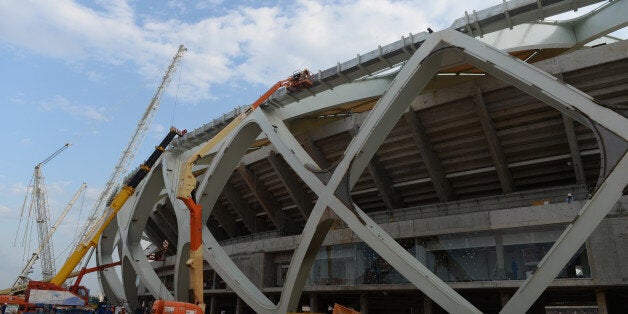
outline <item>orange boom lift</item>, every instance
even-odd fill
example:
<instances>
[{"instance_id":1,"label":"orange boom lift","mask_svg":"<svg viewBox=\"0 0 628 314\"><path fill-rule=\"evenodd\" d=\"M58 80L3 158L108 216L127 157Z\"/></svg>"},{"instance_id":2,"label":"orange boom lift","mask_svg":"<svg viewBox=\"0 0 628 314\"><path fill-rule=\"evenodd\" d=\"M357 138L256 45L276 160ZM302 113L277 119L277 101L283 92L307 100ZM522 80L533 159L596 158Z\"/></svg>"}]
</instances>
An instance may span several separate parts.
<instances>
[{"instance_id":1,"label":"orange boom lift","mask_svg":"<svg viewBox=\"0 0 628 314\"><path fill-rule=\"evenodd\" d=\"M268 99L278 89L285 86L288 91L293 92L313 85L308 69L295 73L287 79L277 82L270 88L249 107L226 126L211 139L195 154L188 159L181 167L177 196L186 206L190 212L190 259L186 262L190 269L190 278L193 295L191 303L173 301L155 300L153 307L153 313L160 314L166 313L171 314L202 314L206 311L203 296L203 265L202 238L202 207L192 198L192 191L196 188L197 182L192 172L192 168L196 162L218 144L250 114Z\"/></svg>"}]
</instances>

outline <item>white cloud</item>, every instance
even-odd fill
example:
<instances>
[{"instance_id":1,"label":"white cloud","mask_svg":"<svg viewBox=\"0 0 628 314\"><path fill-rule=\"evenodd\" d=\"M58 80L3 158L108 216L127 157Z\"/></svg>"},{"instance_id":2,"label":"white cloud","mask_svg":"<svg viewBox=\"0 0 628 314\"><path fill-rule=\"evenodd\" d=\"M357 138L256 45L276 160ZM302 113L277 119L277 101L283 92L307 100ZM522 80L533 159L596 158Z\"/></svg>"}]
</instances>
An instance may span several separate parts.
<instances>
[{"instance_id":1,"label":"white cloud","mask_svg":"<svg viewBox=\"0 0 628 314\"><path fill-rule=\"evenodd\" d=\"M70 181L57 181L55 182L47 183L46 189L49 194L56 195L62 195L65 191L68 186L73 183Z\"/></svg>"},{"instance_id":2,"label":"white cloud","mask_svg":"<svg viewBox=\"0 0 628 314\"><path fill-rule=\"evenodd\" d=\"M10 207L4 205L0 205L0 215L5 216L10 214L14 212L13 211Z\"/></svg>"},{"instance_id":3,"label":"white cloud","mask_svg":"<svg viewBox=\"0 0 628 314\"><path fill-rule=\"evenodd\" d=\"M99 82L102 80L103 76L102 74L95 71L89 71L85 74L87 74L89 80L93 82Z\"/></svg>"},{"instance_id":4,"label":"white cloud","mask_svg":"<svg viewBox=\"0 0 628 314\"><path fill-rule=\"evenodd\" d=\"M80 118L84 118L89 120L96 121L104 122L110 120L104 113L105 109L102 107L97 107L90 105L75 104L70 101L64 97L58 95L49 100L43 101L39 108L45 111L50 111L61 110L72 115Z\"/></svg>"},{"instance_id":5,"label":"white cloud","mask_svg":"<svg viewBox=\"0 0 628 314\"><path fill-rule=\"evenodd\" d=\"M9 206L9 205L0 204L0 216L4 219L10 219L10 220L19 218L21 213L21 203L18 205L13 205ZM28 207L24 210L28 211Z\"/></svg>"},{"instance_id":6,"label":"white cloud","mask_svg":"<svg viewBox=\"0 0 628 314\"><path fill-rule=\"evenodd\" d=\"M16 182L7 187L9 188L7 190L7 191L9 195L23 195L27 192L27 188L29 188L21 182Z\"/></svg>"},{"instance_id":7,"label":"white cloud","mask_svg":"<svg viewBox=\"0 0 628 314\"><path fill-rule=\"evenodd\" d=\"M9 102L17 105L21 105L26 104L25 95L24 93L20 92L19 92L15 94L15 95L10 98L9 97Z\"/></svg>"},{"instance_id":8,"label":"white cloud","mask_svg":"<svg viewBox=\"0 0 628 314\"><path fill-rule=\"evenodd\" d=\"M20 141L21 144L26 145L30 145L32 143L32 139L30 138L21 138Z\"/></svg>"},{"instance_id":9,"label":"white cloud","mask_svg":"<svg viewBox=\"0 0 628 314\"><path fill-rule=\"evenodd\" d=\"M424 30L428 22L427 12L432 17L435 11L442 15L453 11L443 9L445 5L438 2L426 4L413 1L372 0L357 0L344 2L303 0L291 4L281 3L271 7L251 7L241 6L220 16L209 17L193 23L177 20L137 20L137 11L124 1L100 2L101 7L89 8L71 0L62 0L51 3L14 0L0 3L0 37L13 45L73 62L87 60L116 64L132 62L138 66L140 72L152 81L163 73L163 69L180 43L190 47L182 66L183 75L179 95L183 101L192 102L213 98L212 86L221 83L245 82L269 85L300 68L307 67L313 70L330 67L336 62L353 58L356 53L363 53L398 39L403 34ZM103 119L97 109L88 107L84 114L93 119ZM213 6L221 1L212 0L196 4L202 6ZM167 5L184 10L181 1L172 1ZM88 71L90 79L99 78ZM462 9L456 16L463 15Z\"/></svg>"},{"instance_id":10,"label":"white cloud","mask_svg":"<svg viewBox=\"0 0 628 314\"><path fill-rule=\"evenodd\" d=\"M187 22L176 18L159 19L143 11L139 2L99 1L97 7L90 8L72 0L61 0L53 2L10 0L0 3L0 38L12 45L72 62L94 61L115 65L131 63L151 82L160 77L179 44L184 43L189 49L181 65L182 74L178 97L185 103L216 98L215 86L220 83L229 86L241 86L252 83L265 86L285 77L295 70L306 67L314 71L354 58L357 53L365 53L396 40L410 32L424 31L428 26L435 30L447 27L457 18L464 16L464 11L480 10L502 2L497 0L449 0L437 1L381 0L315 1L278 2L271 6L246 6L247 1L231 10L224 9L216 15ZM171 0L166 5L175 11L172 16L220 4L222 0L204 0L190 4L177 0ZM94 120L105 119L101 112L95 107L81 107L83 115ZM85 76L92 80L100 80L100 75L87 69ZM67 111L76 112L75 108L66 107Z\"/></svg>"}]
</instances>

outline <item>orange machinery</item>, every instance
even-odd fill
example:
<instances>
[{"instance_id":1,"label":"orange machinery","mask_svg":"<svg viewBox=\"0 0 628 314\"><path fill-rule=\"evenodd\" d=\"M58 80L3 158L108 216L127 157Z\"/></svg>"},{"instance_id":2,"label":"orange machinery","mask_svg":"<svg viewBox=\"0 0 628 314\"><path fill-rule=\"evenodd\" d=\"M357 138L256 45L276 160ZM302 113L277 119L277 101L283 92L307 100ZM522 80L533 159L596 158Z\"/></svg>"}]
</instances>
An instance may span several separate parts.
<instances>
[{"instance_id":1,"label":"orange machinery","mask_svg":"<svg viewBox=\"0 0 628 314\"><path fill-rule=\"evenodd\" d=\"M197 181L192 172L192 168L196 162L218 144L250 114L268 99L278 89L285 86L289 92L295 92L303 88L309 87L313 84L309 70L297 71L286 79L278 82L271 87L248 108L221 130L182 165L177 193L177 198L183 201L190 212L190 258L187 263L190 268L190 278L193 295L192 303L158 300L153 304L153 313L160 314L166 313L171 314L203 314L205 309L203 297L203 267L202 238L202 207L196 203L192 196L192 191L197 187Z\"/></svg>"}]
</instances>

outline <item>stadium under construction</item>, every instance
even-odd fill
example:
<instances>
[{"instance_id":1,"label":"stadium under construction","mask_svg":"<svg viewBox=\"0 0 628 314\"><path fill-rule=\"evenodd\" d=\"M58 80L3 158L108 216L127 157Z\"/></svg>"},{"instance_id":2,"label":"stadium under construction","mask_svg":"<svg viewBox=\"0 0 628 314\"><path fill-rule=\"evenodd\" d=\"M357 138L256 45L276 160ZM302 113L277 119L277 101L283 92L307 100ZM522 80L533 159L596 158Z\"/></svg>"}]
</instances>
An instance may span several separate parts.
<instances>
[{"instance_id":1,"label":"stadium under construction","mask_svg":"<svg viewBox=\"0 0 628 314\"><path fill-rule=\"evenodd\" d=\"M625 196L628 176L628 42L606 35L628 25L628 0L604 1L516 0L478 11L468 12L446 29L402 36L400 40L373 50L321 71L302 71L277 84L250 107L237 108L177 138L172 129L162 155L160 150L127 196L98 241L97 264L121 266L99 269L99 281L108 299L132 310L159 300L205 303L207 313L243 313L330 312L336 303L363 313L567 313L628 313L628 200ZM545 18L598 2L600 7L572 20L551 23ZM194 220L202 221L202 244L195 245ZM201 255L205 261L199 270L193 259ZM203 211L189 216L197 204Z\"/></svg>"}]
</instances>

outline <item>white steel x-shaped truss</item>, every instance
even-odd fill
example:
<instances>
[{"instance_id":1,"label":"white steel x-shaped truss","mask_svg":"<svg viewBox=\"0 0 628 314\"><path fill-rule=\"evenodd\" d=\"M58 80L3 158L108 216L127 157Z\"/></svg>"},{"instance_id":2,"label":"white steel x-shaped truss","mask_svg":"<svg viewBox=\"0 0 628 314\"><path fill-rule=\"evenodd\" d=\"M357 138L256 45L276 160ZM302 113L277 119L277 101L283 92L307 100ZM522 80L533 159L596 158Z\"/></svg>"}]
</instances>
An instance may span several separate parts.
<instances>
[{"instance_id":1,"label":"white steel x-shaped truss","mask_svg":"<svg viewBox=\"0 0 628 314\"><path fill-rule=\"evenodd\" d=\"M197 202L204 207L203 217L206 221L230 175L252 142L262 133L291 168L317 196L317 200L304 228L293 256L279 302L275 303L265 296L237 266L206 227L203 234L205 259L234 292L257 313L283 313L295 310L316 254L335 220L341 220L360 238L421 291L449 313L478 313L477 309L411 255L353 202L349 193L378 148L413 101L440 70L462 64L469 64L526 92L585 125L597 131L605 166L597 190L540 263L537 270L517 291L503 309L503 313L525 312L547 287L598 225L620 197L628 182L628 122L626 118L597 103L589 96L536 68L457 31L447 29L430 35L406 63L360 127L338 163L331 169L320 169L289 130L282 116L272 107L255 111L226 138L208 162L207 170L199 179ZM123 262L122 282L111 272L105 274L102 281L105 292L120 299L128 299L131 307L137 296L137 276L155 298L187 300L189 281L185 264L189 250L188 215L183 204L175 198L179 164L196 150L192 149L181 154L166 153L129 206L120 217L120 242L112 237L101 244L100 264L111 258L117 243ZM175 296L171 294L155 272L140 246L141 235L156 199L168 197L175 208L178 242L175 270ZM613 146L603 145L601 138L612 140Z\"/></svg>"}]
</instances>

